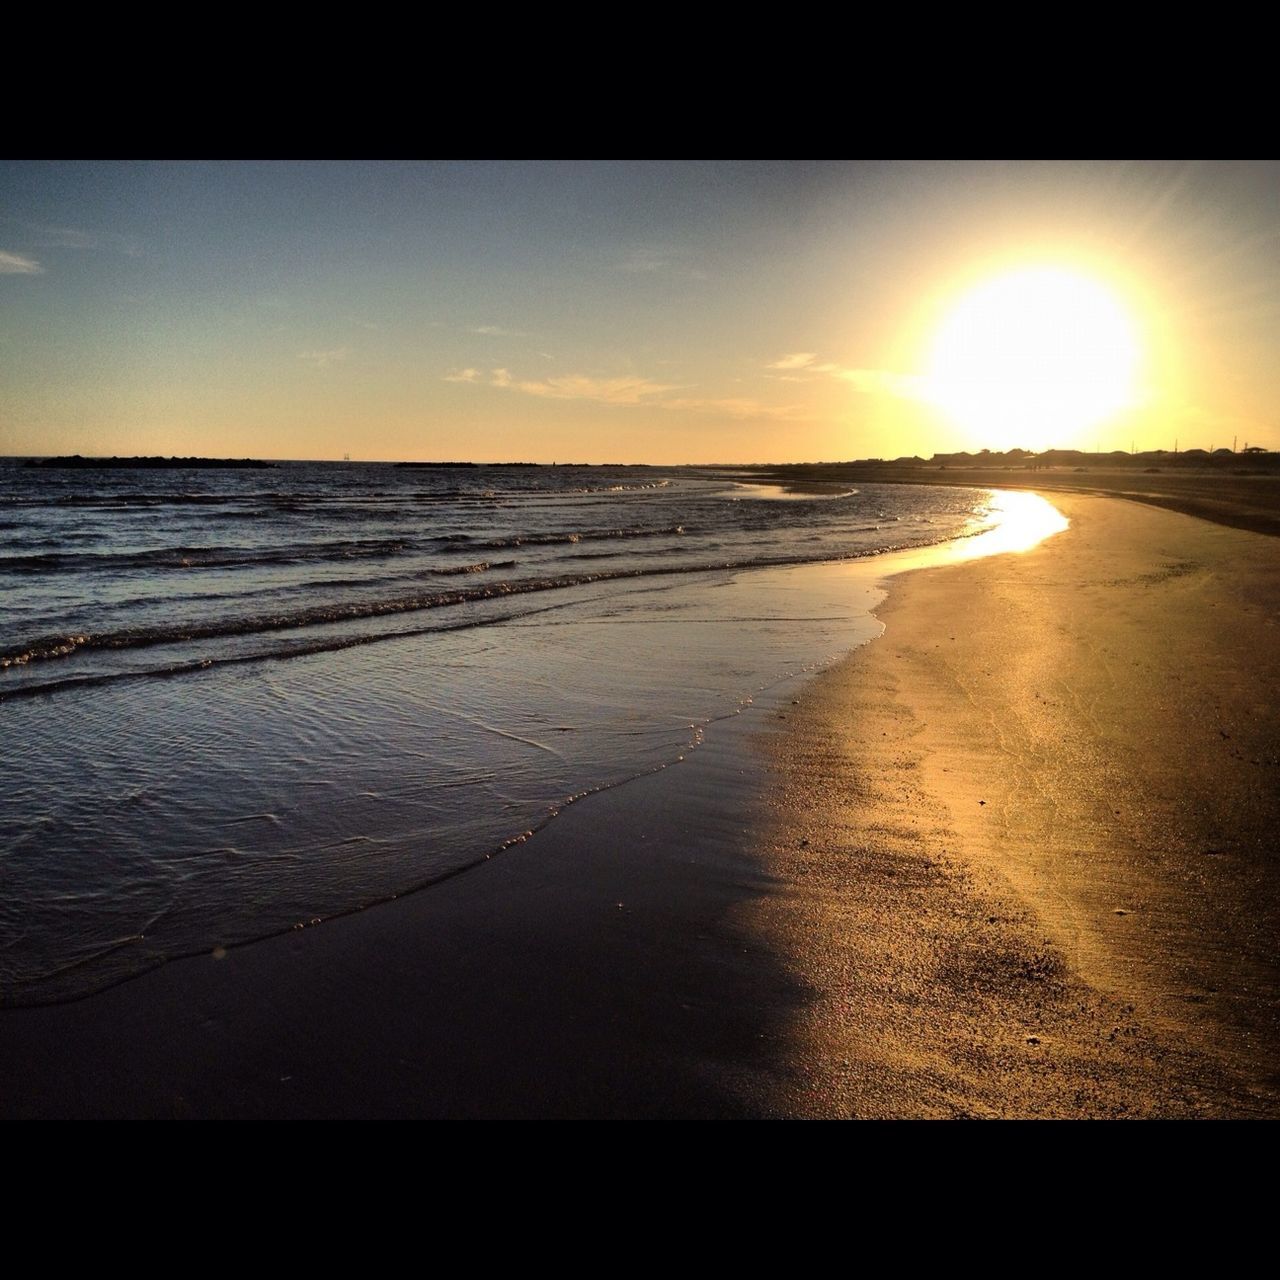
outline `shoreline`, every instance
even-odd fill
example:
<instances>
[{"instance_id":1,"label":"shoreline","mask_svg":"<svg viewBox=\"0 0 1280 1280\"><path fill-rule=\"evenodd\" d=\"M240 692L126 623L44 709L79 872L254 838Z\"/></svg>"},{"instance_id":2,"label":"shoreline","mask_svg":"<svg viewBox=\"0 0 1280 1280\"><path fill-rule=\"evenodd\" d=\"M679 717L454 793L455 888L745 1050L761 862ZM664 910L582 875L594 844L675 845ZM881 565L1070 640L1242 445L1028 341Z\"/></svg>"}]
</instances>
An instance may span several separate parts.
<instances>
[{"instance_id":1,"label":"shoreline","mask_svg":"<svg viewBox=\"0 0 1280 1280\"><path fill-rule=\"evenodd\" d=\"M1075 467L1059 466L903 465L891 463L810 463L760 468L758 473L765 482L782 484L803 492L821 485L867 483L953 486L1035 492L1044 495L1084 495L1119 498L1192 516L1209 522L1271 536L1280 536L1280 476L1273 471L1226 472L1222 469L1114 468L1105 464Z\"/></svg>"},{"instance_id":2,"label":"shoreline","mask_svg":"<svg viewBox=\"0 0 1280 1280\"><path fill-rule=\"evenodd\" d=\"M755 855L752 835L766 819L757 786L764 764L755 748L756 719L745 713L717 724L714 746L691 752L683 762L589 795L521 845L435 886L305 929L208 956L182 958L76 1002L0 1010L0 1112L7 1118L171 1118L312 1119L747 1118L782 1115L772 1105L782 1029L807 997L744 921L746 904L779 888Z\"/></svg>"},{"instance_id":3,"label":"shoreline","mask_svg":"<svg viewBox=\"0 0 1280 1280\"><path fill-rule=\"evenodd\" d=\"M1238 947L1228 955L1189 946L1204 929L1221 952L1222 932L1190 900L1206 884L1191 847L1206 830L1201 791L1227 785L1211 739L1175 732L1212 692L1244 718L1246 745L1274 768L1275 712L1247 722L1280 679L1269 638L1280 574L1255 544L1265 539L1113 500L1070 497L1071 529L1021 556L1012 553L897 576L876 614L889 631L815 676L796 677L794 701L734 719L679 767L629 782L571 806L531 841L450 882L324 925L228 952L176 962L80 1002L0 1012L0 1095L5 1116L596 1117L1276 1115L1274 890L1265 884L1257 836L1273 827L1276 788L1226 788L1235 843L1214 853L1211 914L1223 903L1246 942L1252 995L1240 995ZM1040 719L1043 690L1032 687L1047 672L1070 685L1064 664L1078 635L1031 623L1054 599L1070 604L1076 625L1116 653L1097 671L1077 660L1080 688L1103 680L1144 690L1182 661L1181 699L1138 718L1094 705L1095 740L1137 749L1153 733L1175 756L1143 808L1130 783L1123 856L1106 860L1119 828L1070 779L1111 776L1117 761L1091 753L1080 708ZM1207 625L1169 625L1246 592L1253 611L1217 658L1215 688L1195 679ZM1067 875L1050 858L1014 860L1061 826L1091 859ZM1027 805L1009 763L1031 760L1062 792ZM1140 681L1119 668L1156 622L1167 633ZM1174 882L1152 873L1156 830ZM1189 766L1199 771L1195 804L1179 804ZM1000 737L992 718L1003 712L1022 734ZM1134 600L1129 617L1111 618L1118 598Z\"/></svg>"}]
</instances>

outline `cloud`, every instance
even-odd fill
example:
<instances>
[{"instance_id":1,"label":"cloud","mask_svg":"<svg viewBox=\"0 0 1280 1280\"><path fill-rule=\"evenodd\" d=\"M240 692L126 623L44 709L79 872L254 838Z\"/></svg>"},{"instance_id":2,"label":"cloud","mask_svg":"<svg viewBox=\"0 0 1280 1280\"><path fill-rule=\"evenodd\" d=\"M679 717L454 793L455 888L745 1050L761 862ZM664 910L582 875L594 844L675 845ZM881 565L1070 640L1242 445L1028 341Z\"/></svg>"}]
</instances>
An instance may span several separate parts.
<instances>
[{"instance_id":1,"label":"cloud","mask_svg":"<svg viewBox=\"0 0 1280 1280\"><path fill-rule=\"evenodd\" d=\"M650 398L678 388L675 384L661 384L639 376L624 376L612 378L595 378L584 375L566 375L537 380L518 380L505 368L492 368L489 374L488 384L498 388L515 390L527 394L547 398L570 400L588 400L617 405L637 405ZM446 376L446 381L476 383L481 381L480 372L473 368L466 368Z\"/></svg>"},{"instance_id":2,"label":"cloud","mask_svg":"<svg viewBox=\"0 0 1280 1280\"><path fill-rule=\"evenodd\" d=\"M668 392L681 390L680 384L665 384L640 376L622 376L611 378L596 378L585 375L569 375L538 380L514 380L507 369L492 370L491 385L513 389L529 395L566 400L586 400L622 407L644 405L669 410L685 410L723 414L738 418L772 417L790 419L802 416L802 411L793 405L771 406L749 398L733 397L688 397L666 398Z\"/></svg>"},{"instance_id":3,"label":"cloud","mask_svg":"<svg viewBox=\"0 0 1280 1280\"><path fill-rule=\"evenodd\" d=\"M310 351L298 353L298 358L311 362L318 368L324 368L335 362L345 360L349 353L349 348L339 348L334 350L324 351Z\"/></svg>"},{"instance_id":4,"label":"cloud","mask_svg":"<svg viewBox=\"0 0 1280 1280\"><path fill-rule=\"evenodd\" d=\"M851 383L860 391L867 393L886 393L903 398L916 399L924 398L926 391L925 380L917 375L909 375L883 370L861 369L835 369L835 376Z\"/></svg>"},{"instance_id":5,"label":"cloud","mask_svg":"<svg viewBox=\"0 0 1280 1280\"><path fill-rule=\"evenodd\" d=\"M797 405L771 405L746 397L669 397L669 393L682 390L682 384L663 383L638 375L628 375L606 378L577 374L531 379L517 379L507 367L489 370L488 385L544 398L564 400L582 400L622 407L646 406L668 410L719 414L741 419L764 417L789 420L803 419L808 415ZM445 381L479 384L485 380L477 369L466 368L447 375Z\"/></svg>"},{"instance_id":6,"label":"cloud","mask_svg":"<svg viewBox=\"0 0 1280 1280\"><path fill-rule=\"evenodd\" d=\"M794 375L802 374L829 374L838 375L842 372L840 366L832 362L817 363L817 353L801 352L787 354L765 366L769 369L790 371L793 376L782 380L802 381L807 379Z\"/></svg>"},{"instance_id":7,"label":"cloud","mask_svg":"<svg viewBox=\"0 0 1280 1280\"><path fill-rule=\"evenodd\" d=\"M582 399L617 405L636 405L644 402L646 397L653 397L678 388L675 384L656 383L642 377L628 376L602 379L581 375L570 375L548 378L544 380L512 382L506 370L495 371L495 385L510 386L527 394L559 399ZM496 376L501 372L507 379L499 383Z\"/></svg>"},{"instance_id":8,"label":"cloud","mask_svg":"<svg viewBox=\"0 0 1280 1280\"><path fill-rule=\"evenodd\" d=\"M646 406L668 410L718 414L740 419L759 418L802 420L809 416L801 406L766 404L748 397L669 397L669 393L682 390L682 384L663 383L638 375L601 378L580 374L547 377L540 379L517 379L507 367L489 370L487 385L545 398L564 400L583 400L623 407ZM485 380L477 369L465 368L446 375L445 381L482 384Z\"/></svg>"},{"instance_id":9,"label":"cloud","mask_svg":"<svg viewBox=\"0 0 1280 1280\"><path fill-rule=\"evenodd\" d=\"M815 353L792 353L784 355L777 360L768 364L766 368L782 370L795 370L811 366L817 357Z\"/></svg>"},{"instance_id":10,"label":"cloud","mask_svg":"<svg viewBox=\"0 0 1280 1280\"><path fill-rule=\"evenodd\" d=\"M924 399L927 391L924 379L916 375L908 375L886 370L854 368L845 367L830 361L818 362L817 353L789 353L764 366L769 369L791 371L784 375L768 375L784 381L804 381L809 379L799 375L823 374L851 383L857 390L870 394L889 394L904 398Z\"/></svg>"},{"instance_id":11,"label":"cloud","mask_svg":"<svg viewBox=\"0 0 1280 1280\"><path fill-rule=\"evenodd\" d=\"M679 248L655 246L638 246L631 249L621 261L616 263L616 269L630 274L641 275L652 275L665 272L677 278L703 280L708 278L706 271L688 265L689 255L687 251Z\"/></svg>"},{"instance_id":12,"label":"cloud","mask_svg":"<svg viewBox=\"0 0 1280 1280\"><path fill-rule=\"evenodd\" d=\"M660 271L671 265L672 257L670 251L654 248L638 248L631 251L619 265L619 269L631 273L650 273Z\"/></svg>"},{"instance_id":13,"label":"cloud","mask_svg":"<svg viewBox=\"0 0 1280 1280\"><path fill-rule=\"evenodd\" d=\"M59 226L29 222L23 224L31 234L32 241L37 247L79 250L108 249L133 257L142 257L142 251L136 243L123 234L115 232L94 233L77 227Z\"/></svg>"},{"instance_id":14,"label":"cloud","mask_svg":"<svg viewBox=\"0 0 1280 1280\"><path fill-rule=\"evenodd\" d=\"M485 336L525 336L519 331L513 331L494 325L482 325L468 328L465 332Z\"/></svg>"},{"instance_id":15,"label":"cloud","mask_svg":"<svg viewBox=\"0 0 1280 1280\"><path fill-rule=\"evenodd\" d=\"M43 273L44 268L38 261L25 256L4 251L0 251L0 274L21 274L26 275Z\"/></svg>"},{"instance_id":16,"label":"cloud","mask_svg":"<svg viewBox=\"0 0 1280 1280\"><path fill-rule=\"evenodd\" d=\"M753 399L731 397L713 398L678 398L662 402L662 407L674 410L686 410L724 414L740 419L766 417L788 420L804 419L809 416L797 405L767 405Z\"/></svg>"}]
</instances>

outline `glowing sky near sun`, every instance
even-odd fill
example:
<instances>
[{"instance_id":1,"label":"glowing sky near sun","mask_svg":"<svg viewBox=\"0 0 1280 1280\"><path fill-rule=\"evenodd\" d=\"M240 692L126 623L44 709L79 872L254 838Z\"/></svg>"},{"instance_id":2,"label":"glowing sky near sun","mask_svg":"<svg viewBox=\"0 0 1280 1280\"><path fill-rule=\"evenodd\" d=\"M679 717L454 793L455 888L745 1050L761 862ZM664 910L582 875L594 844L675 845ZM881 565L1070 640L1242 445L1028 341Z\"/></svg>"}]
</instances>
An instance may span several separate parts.
<instances>
[{"instance_id":1,"label":"glowing sky near sun","mask_svg":"<svg viewBox=\"0 0 1280 1280\"><path fill-rule=\"evenodd\" d=\"M1278 448L1280 289L1280 166L1236 163L54 163L0 164L0 453L169 453L272 457L677 462L822 460L993 447L1182 448L1251 443Z\"/></svg>"}]
</instances>

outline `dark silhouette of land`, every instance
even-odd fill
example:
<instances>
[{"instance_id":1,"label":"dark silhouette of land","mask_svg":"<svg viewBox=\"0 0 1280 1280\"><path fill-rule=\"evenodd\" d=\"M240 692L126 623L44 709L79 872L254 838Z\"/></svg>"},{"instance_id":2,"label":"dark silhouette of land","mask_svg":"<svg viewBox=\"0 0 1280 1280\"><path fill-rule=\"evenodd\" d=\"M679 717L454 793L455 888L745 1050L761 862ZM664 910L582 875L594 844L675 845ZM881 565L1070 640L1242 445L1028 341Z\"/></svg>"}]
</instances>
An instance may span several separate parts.
<instances>
[{"instance_id":1,"label":"dark silhouette of land","mask_svg":"<svg viewBox=\"0 0 1280 1280\"><path fill-rule=\"evenodd\" d=\"M199 457L186 457L139 456L123 458L116 456L108 458L81 456L77 455L28 460L24 465L28 467L59 469L234 469L273 469L277 464L256 459L222 459Z\"/></svg>"}]
</instances>

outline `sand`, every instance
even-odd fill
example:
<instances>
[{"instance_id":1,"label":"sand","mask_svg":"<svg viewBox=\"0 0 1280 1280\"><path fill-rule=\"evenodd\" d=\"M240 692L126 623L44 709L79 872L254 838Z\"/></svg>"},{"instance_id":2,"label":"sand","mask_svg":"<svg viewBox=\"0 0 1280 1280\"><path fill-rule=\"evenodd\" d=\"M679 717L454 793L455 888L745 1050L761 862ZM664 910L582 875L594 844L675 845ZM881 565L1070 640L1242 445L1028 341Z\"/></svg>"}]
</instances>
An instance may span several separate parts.
<instances>
[{"instance_id":1,"label":"sand","mask_svg":"<svg viewBox=\"0 0 1280 1280\"><path fill-rule=\"evenodd\" d=\"M1277 1114L1277 901L1272 834L1277 826L1280 543L1121 500L1057 497L1072 527L1029 553L922 571L896 579L881 613L887 633L793 693L771 717L742 715L682 764L575 804L525 845L430 890L321 926L213 956L180 961L97 996L67 1005L0 1012L0 1114L10 1117L578 1117L1271 1116Z\"/></svg>"},{"instance_id":2,"label":"sand","mask_svg":"<svg viewBox=\"0 0 1280 1280\"><path fill-rule=\"evenodd\" d=\"M806 1115L1276 1116L1280 1085L1276 857L1279 823L1280 543L1125 501L1053 495L1072 527L1031 551L896 578L881 613L886 635L807 687L796 710L805 731L777 736L773 866L794 889L758 903L760 926L808 983L814 998L791 1030L796 1077L785 1109Z\"/></svg>"}]
</instances>

